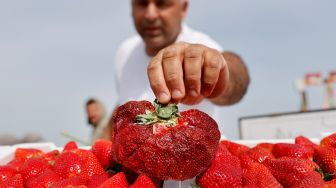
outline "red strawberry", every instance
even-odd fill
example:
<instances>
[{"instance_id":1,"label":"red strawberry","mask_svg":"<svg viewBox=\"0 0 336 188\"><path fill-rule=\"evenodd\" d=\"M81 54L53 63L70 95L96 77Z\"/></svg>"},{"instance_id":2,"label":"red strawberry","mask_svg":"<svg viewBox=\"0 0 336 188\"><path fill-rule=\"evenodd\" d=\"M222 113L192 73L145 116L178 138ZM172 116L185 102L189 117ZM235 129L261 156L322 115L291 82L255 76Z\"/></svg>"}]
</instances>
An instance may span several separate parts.
<instances>
[{"instance_id":1,"label":"red strawberry","mask_svg":"<svg viewBox=\"0 0 336 188\"><path fill-rule=\"evenodd\" d=\"M69 177L71 178L63 179L59 181L54 184L53 188L67 188L74 187L78 188L84 186L82 185L86 185L87 181L88 180L81 178L83 177Z\"/></svg>"},{"instance_id":2,"label":"red strawberry","mask_svg":"<svg viewBox=\"0 0 336 188\"><path fill-rule=\"evenodd\" d=\"M333 134L332 134L324 138L320 141L320 146L325 147L332 147L336 148L336 133L335 133Z\"/></svg>"},{"instance_id":3,"label":"red strawberry","mask_svg":"<svg viewBox=\"0 0 336 188\"><path fill-rule=\"evenodd\" d=\"M8 177L12 177L18 173L17 170L15 170L12 166L6 165L4 166L0 166L0 183L1 183L7 179Z\"/></svg>"},{"instance_id":4,"label":"red strawberry","mask_svg":"<svg viewBox=\"0 0 336 188\"><path fill-rule=\"evenodd\" d=\"M332 179L331 181L326 181L325 184L325 188L336 188L336 179Z\"/></svg>"},{"instance_id":5,"label":"red strawberry","mask_svg":"<svg viewBox=\"0 0 336 188\"><path fill-rule=\"evenodd\" d=\"M255 147L264 149L265 150L270 153L272 153L273 148L274 144L270 143L269 143L263 142L265 143L260 143L255 146Z\"/></svg>"},{"instance_id":6,"label":"red strawberry","mask_svg":"<svg viewBox=\"0 0 336 188\"><path fill-rule=\"evenodd\" d=\"M124 166L133 170L137 173L143 173L151 177L156 177L160 179L168 179L183 180L191 178L208 168L215 154L220 137L220 133L216 122L206 114L197 110L190 110L182 112L179 116L176 106L172 104L165 106L157 103L155 108L148 101L131 101L117 108L113 115L113 122L115 125L115 129L113 133L113 142L114 146L113 151L115 160Z\"/></svg>"},{"instance_id":7,"label":"red strawberry","mask_svg":"<svg viewBox=\"0 0 336 188\"><path fill-rule=\"evenodd\" d=\"M89 150L86 154L86 156L82 158L82 162L84 171L83 175L88 178L94 175L98 175L106 173L105 172L103 167L99 162L96 156L90 151Z\"/></svg>"},{"instance_id":8,"label":"red strawberry","mask_svg":"<svg viewBox=\"0 0 336 188\"><path fill-rule=\"evenodd\" d=\"M149 177L144 174L140 174L136 180L129 188L156 188L155 184L153 182Z\"/></svg>"},{"instance_id":9,"label":"red strawberry","mask_svg":"<svg viewBox=\"0 0 336 188\"><path fill-rule=\"evenodd\" d=\"M282 188L282 186L281 185L271 173L268 169L268 168L261 164L255 162L251 164L250 164L247 169L243 171L243 182L244 186L254 186L260 188L270 188L268 187L275 188Z\"/></svg>"},{"instance_id":10,"label":"red strawberry","mask_svg":"<svg viewBox=\"0 0 336 188\"><path fill-rule=\"evenodd\" d=\"M57 158L55 162L54 169L55 172L59 175L64 178L75 177L73 176L78 176L83 173L83 166L82 161L79 155L75 153L71 152L62 152Z\"/></svg>"},{"instance_id":11,"label":"red strawberry","mask_svg":"<svg viewBox=\"0 0 336 188\"><path fill-rule=\"evenodd\" d=\"M0 183L0 188L24 188L24 182L22 177L21 174L17 174L11 177L8 177L4 182Z\"/></svg>"},{"instance_id":12,"label":"red strawberry","mask_svg":"<svg viewBox=\"0 0 336 188\"><path fill-rule=\"evenodd\" d=\"M299 159L300 160L286 157L288 158L270 159L266 159L264 163L268 168L275 178L285 187L291 188L293 187L298 188L302 187L303 188L309 187L313 188L321 188L325 185L324 184L322 177L304 162L303 162Z\"/></svg>"},{"instance_id":13,"label":"red strawberry","mask_svg":"<svg viewBox=\"0 0 336 188\"><path fill-rule=\"evenodd\" d=\"M273 151L273 155L277 158L287 156L287 157L300 158L310 159L312 160L314 154L314 150L312 147L308 146L295 144L283 143L276 143L278 144L274 144Z\"/></svg>"},{"instance_id":14,"label":"red strawberry","mask_svg":"<svg viewBox=\"0 0 336 188\"><path fill-rule=\"evenodd\" d=\"M23 159L19 159L15 158L14 159L10 161L7 165L13 168L18 171L19 169L25 162Z\"/></svg>"},{"instance_id":15,"label":"red strawberry","mask_svg":"<svg viewBox=\"0 0 336 188\"><path fill-rule=\"evenodd\" d=\"M110 176L108 173L102 173L104 174L94 175L89 178L89 179L87 184L88 188L96 188L98 187L104 182L111 177Z\"/></svg>"},{"instance_id":16,"label":"red strawberry","mask_svg":"<svg viewBox=\"0 0 336 188\"><path fill-rule=\"evenodd\" d=\"M43 155L43 151L39 150L40 149L26 148L17 148L15 151L15 158L18 159L25 161L26 160L30 158L37 158L42 156Z\"/></svg>"},{"instance_id":17,"label":"red strawberry","mask_svg":"<svg viewBox=\"0 0 336 188\"><path fill-rule=\"evenodd\" d=\"M29 179L30 178L35 177L44 172L45 170L50 169L50 167L47 161L42 158L30 158L20 167L19 171L25 181Z\"/></svg>"},{"instance_id":18,"label":"red strawberry","mask_svg":"<svg viewBox=\"0 0 336 188\"><path fill-rule=\"evenodd\" d=\"M336 149L331 147L320 147L315 150L315 154L314 158L316 163L321 167L324 173L327 173L336 174Z\"/></svg>"},{"instance_id":19,"label":"red strawberry","mask_svg":"<svg viewBox=\"0 0 336 188\"><path fill-rule=\"evenodd\" d=\"M239 156L249 150L250 148L244 145L243 145L236 143L226 140L224 140L220 142L220 145L225 145L226 147L232 155Z\"/></svg>"},{"instance_id":20,"label":"red strawberry","mask_svg":"<svg viewBox=\"0 0 336 188\"><path fill-rule=\"evenodd\" d=\"M111 177L98 187L101 188L128 188L128 183L124 173L122 172L120 172Z\"/></svg>"},{"instance_id":21,"label":"red strawberry","mask_svg":"<svg viewBox=\"0 0 336 188\"><path fill-rule=\"evenodd\" d=\"M49 152L48 152L43 155L42 154L42 158L43 158L48 161L48 162L52 167L54 164L56 159L60 153L59 150L53 150Z\"/></svg>"},{"instance_id":22,"label":"red strawberry","mask_svg":"<svg viewBox=\"0 0 336 188\"><path fill-rule=\"evenodd\" d=\"M68 151L76 149L78 149L77 143L74 141L70 141L66 143L63 149L63 151Z\"/></svg>"},{"instance_id":23,"label":"red strawberry","mask_svg":"<svg viewBox=\"0 0 336 188\"><path fill-rule=\"evenodd\" d=\"M325 184L322 178L319 173L315 171L310 171L312 172L309 172L295 184L291 187L300 188L322 188L326 187L323 185Z\"/></svg>"},{"instance_id":24,"label":"red strawberry","mask_svg":"<svg viewBox=\"0 0 336 188\"><path fill-rule=\"evenodd\" d=\"M212 162L210 167L204 172L198 176L197 175L196 180L197 184L203 188L228 188L232 187L233 188L242 186L242 172L239 159L236 156L218 151L215 158Z\"/></svg>"},{"instance_id":25,"label":"red strawberry","mask_svg":"<svg viewBox=\"0 0 336 188\"><path fill-rule=\"evenodd\" d=\"M295 144L309 146L314 147L318 146L318 145L314 143L306 137L302 136L297 136L295 139Z\"/></svg>"},{"instance_id":26,"label":"red strawberry","mask_svg":"<svg viewBox=\"0 0 336 188\"><path fill-rule=\"evenodd\" d=\"M99 139L101 140L97 140L93 145L91 149L92 151L96 156L103 167L106 168L110 166L113 166L113 162L112 145L112 141L106 140Z\"/></svg>"},{"instance_id":27,"label":"red strawberry","mask_svg":"<svg viewBox=\"0 0 336 188\"><path fill-rule=\"evenodd\" d=\"M268 158L274 158L274 156L266 150L260 147L255 147L251 149L244 153L239 156L240 160L241 167L243 168L247 168L250 164L254 162L263 163L264 160Z\"/></svg>"},{"instance_id":28,"label":"red strawberry","mask_svg":"<svg viewBox=\"0 0 336 188\"><path fill-rule=\"evenodd\" d=\"M255 147L249 150L245 153L247 155L256 162L263 163L265 159L270 158L274 158L274 156L270 153L264 149L259 147Z\"/></svg>"},{"instance_id":29,"label":"red strawberry","mask_svg":"<svg viewBox=\"0 0 336 188\"><path fill-rule=\"evenodd\" d=\"M51 170L47 170L45 171L39 175L35 177L29 179L26 183L26 188L45 188L52 187L54 186L52 185L61 180L61 177L53 171Z\"/></svg>"},{"instance_id":30,"label":"red strawberry","mask_svg":"<svg viewBox=\"0 0 336 188\"><path fill-rule=\"evenodd\" d=\"M249 164L250 166L251 164L257 162L251 158L251 157L246 154L243 154L239 156L241 168L244 169L248 168Z\"/></svg>"}]
</instances>

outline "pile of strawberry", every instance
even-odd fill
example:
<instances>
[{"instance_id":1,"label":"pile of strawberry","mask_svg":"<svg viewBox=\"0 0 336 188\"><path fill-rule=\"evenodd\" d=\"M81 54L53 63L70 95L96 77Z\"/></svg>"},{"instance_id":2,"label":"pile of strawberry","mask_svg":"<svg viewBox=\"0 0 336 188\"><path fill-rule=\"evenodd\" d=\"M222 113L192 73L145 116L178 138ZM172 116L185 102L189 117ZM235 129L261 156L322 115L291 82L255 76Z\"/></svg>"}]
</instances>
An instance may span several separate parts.
<instances>
[{"instance_id":1,"label":"pile of strawberry","mask_svg":"<svg viewBox=\"0 0 336 188\"><path fill-rule=\"evenodd\" d=\"M252 148L226 140L221 141L218 148L214 159L209 167L195 178L197 185L191 185L194 187L209 188L228 188L232 187L255 188L334 188L336 187L336 133L321 140L319 145L315 144L307 138L302 136L296 137L295 143L260 143ZM39 188L61 188L65 187L92 188L153 188L160 187L161 181L147 176L143 174L138 175L123 167L120 169L111 169L117 166L113 160L112 151L112 142L105 140L99 140L88 150L78 148L75 142L72 141L67 143L62 151L54 150L46 153L37 149L17 148L15 152L15 158L7 164L0 167L0 188L7 188L11 187L16 188L30 187Z\"/></svg>"},{"instance_id":2,"label":"pile of strawberry","mask_svg":"<svg viewBox=\"0 0 336 188\"><path fill-rule=\"evenodd\" d=\"M68 187L89 188L144 188L142 187L153 188L157 187L150 178L143 174L133 177L135 182L130 185L123 171L111 169L113 164L112 147L112 142L105 140L99 140L88 150L78 148L76 143L71 141L66 144L63 151L55 150L46 153L38 149L28 148L17 148L15 152L15 158L7 164L0 167L0 188L64 188Z\"/></svg>"},{"instance_id":3,"label":"pile of strawberry","mask_svg":"<svg viewBox=\"0 0 336 188\"><path fill-rule=\"evenodd\" d=\"M256 188L279 188L283 187L288 188L336 188L336 133L321 140L319 146L303 136L299 136L295 138L295 143L260 143L252 148L236 143L225 140L221 141L214 160L209 168L203 173L196 177L196 183L203 188L226 188L233 187Z\"/></svg>"}]
</instances>

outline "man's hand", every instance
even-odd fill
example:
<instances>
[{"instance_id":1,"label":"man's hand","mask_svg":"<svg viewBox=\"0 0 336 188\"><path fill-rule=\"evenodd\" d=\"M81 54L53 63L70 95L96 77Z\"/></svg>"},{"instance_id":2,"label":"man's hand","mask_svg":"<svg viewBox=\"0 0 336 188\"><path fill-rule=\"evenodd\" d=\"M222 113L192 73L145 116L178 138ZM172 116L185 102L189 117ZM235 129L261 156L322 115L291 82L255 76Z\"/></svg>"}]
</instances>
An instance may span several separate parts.
<instances>
[{"instance_id":1,"label":"man's hand","mask_svg":"<svg viewBox=\"0 0 336 188\"><path fill-rule=\"evenodd\" d=\"M167 103L171 101L184 103L185 104L196 104L200 102L205 98L211 98L214 100L219 97L226 95L225 93L230 92L229 71L227 63L221 53L214 49L198 44L180 43L176 43L161 50L152 60L148 66L148 76L151 87L157 99L162 103Z\"/></svg>"}]
</instances>

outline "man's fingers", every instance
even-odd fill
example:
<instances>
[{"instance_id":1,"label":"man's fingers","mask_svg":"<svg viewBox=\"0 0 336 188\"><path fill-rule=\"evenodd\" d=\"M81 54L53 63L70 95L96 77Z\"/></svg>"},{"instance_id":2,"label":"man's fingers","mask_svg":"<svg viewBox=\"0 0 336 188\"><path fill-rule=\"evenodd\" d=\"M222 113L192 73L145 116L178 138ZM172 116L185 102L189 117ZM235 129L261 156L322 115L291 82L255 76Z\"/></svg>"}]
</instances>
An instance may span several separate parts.
<instances>
[{"instance_id":1,"label":"man's fingers","mask_svg":"<svg viewBox=\"0 0 336 188\"><path fill-rule=\"evenodd\" d=\"M211 94L215 87L218 81L220 72L223 67L224 60L219 53L215 50L211 49L206 52L204 58L203 72L202 79L202 87L201 92L204 97L208 97Z\"/></svg>"},{"instance_id":2,"label":"man's fingers","mask_svg":"<svg viewBox=\"0 0 336 188\"><path fill-rule=\"evenodd\" d=\"M166 84L164 77L164 73L163 73L161 61L162 61L162 53L159 53L158 55L154 57L150 63L147 68L147 72L150 84L153 91L156 97L159 101L160 102L164 104L169 102L171 98L170 92Z\"/></svg>"},{"instance_id":3,"label":"man's fingers","mask_svg":"<svg viewBox=\"0 0 336 188\"><path fill-rule=\"evenodd\" d=\"M201 85L202 67L204 58L203 53L205 48L200 45L192 45L187 48L186 49L184 53L184 61L183 65L184 69L184 79L186 92L186 96L195 98L200 95L201 91Z\"/></svg>"},{"instance_id":4,"label":"man's fingers","mask_svg":"<svg viewBox=\"0 0 336 188\"><path fill-rule=\"evenodd\" d=\"M185 95L185 91L183 77L183 72L182 63L183 59L181 57L181 51L183 52L182 50L177 47L179 46L173 46L166 48L162 53L162 65L164 77L169 90L171 94L171 98L175 101L179 102Z\"/></svg>"}]
</instances>

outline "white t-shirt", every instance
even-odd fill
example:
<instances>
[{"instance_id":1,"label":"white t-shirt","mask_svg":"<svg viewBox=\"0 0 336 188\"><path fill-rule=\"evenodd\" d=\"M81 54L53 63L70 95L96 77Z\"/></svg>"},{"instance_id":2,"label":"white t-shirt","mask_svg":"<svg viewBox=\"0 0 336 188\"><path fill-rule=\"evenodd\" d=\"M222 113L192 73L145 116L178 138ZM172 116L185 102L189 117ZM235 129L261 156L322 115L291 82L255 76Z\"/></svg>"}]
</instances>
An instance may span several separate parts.
<instances>
[{"instance_id":1,"label":"white t-shirt","mask_svg":"<svg viewBox=\"0 0 336 188\"><path fill-rule=\"evenodd\" d=\"M119 104L123 104L130 100L147 100L153 103L155 97L149 83L147 75L147 67L152 57L147 55L145 49L145 45L139 35L136 35L124 41L117 52L115 62L115 70L117 90L119 99ZM185 25L183 25L182 30L177 39L178 42L185 42L202 44L215 49L222 51L221 46L215 42L215 41L205 34L191 29ZM218 122L219 119L218 114L218 107L210 102L209 100L203 100L202 102L196 105L186 106L188 105L179 104L179 110L183 111L187 109L195 108L205 112L208 114Z\"/></svg>"}]
</instances>

